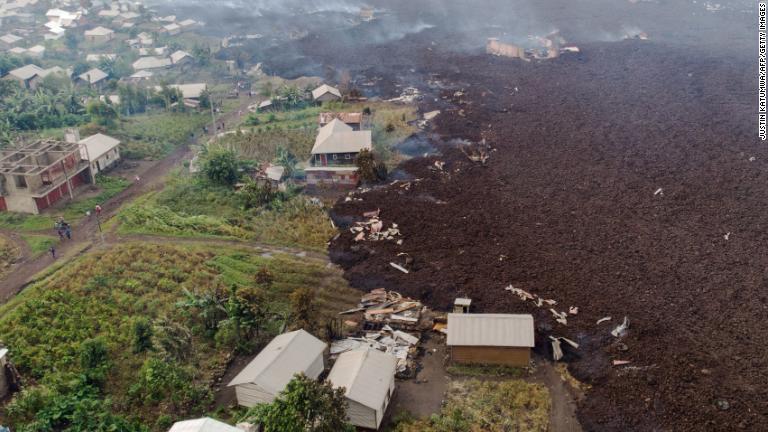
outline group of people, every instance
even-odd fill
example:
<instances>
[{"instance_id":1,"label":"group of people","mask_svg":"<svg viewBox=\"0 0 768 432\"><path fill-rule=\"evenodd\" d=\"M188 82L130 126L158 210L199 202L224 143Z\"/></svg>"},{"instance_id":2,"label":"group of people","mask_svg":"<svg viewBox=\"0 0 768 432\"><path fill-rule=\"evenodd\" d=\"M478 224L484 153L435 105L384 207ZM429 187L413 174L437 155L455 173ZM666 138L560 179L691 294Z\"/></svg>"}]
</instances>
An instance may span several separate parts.
<instances>
[{"instance_id":1,"label":"group of people","mask_svg":"<svg viewBox=\"0 0 768 432\"><path fill-rule=\"evenodd\" d=\"M62 241L66 238L67 240L71 240L72 236L72 225L65 221L63 217L59 217L57 221L54 226L55 231L56 231L59 237L60 241ZM94 209L94 213L95 213L98 219L100 216L102 209L100 205L96 205ZM52 258L56 259L56 248L52 245L49 249ZM89 210L85 214L90 222L93 213ZM137 183L139 181L139 177L137 175L136 179Z\"/></svg>"}]
</instances>

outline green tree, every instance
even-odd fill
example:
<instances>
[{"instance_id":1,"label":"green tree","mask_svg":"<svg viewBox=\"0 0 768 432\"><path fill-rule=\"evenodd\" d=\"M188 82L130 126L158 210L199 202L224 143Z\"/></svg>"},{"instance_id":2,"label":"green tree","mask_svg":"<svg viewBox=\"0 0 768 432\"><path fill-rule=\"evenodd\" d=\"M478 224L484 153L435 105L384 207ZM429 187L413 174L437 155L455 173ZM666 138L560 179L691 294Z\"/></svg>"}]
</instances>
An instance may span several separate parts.
<instances>
[{"instance_id":1,"label":"green tree","mask_svg":"<svg viewBox=\"0 0 768 432\"><path fill-rule=\"evenodd\" d=\"M247 209L257 208L271 203L275 198L277 194L273 191L271 183L267 181L258 181L249 180L240 191L244 208Z\"/></svg>"},{"instance_id":2,"label":"green tree","mask_svg":"<svg viewBox=\"0 0 768 432\"><path fill-rule=\"evenodd\" d=\"M377 162L374 153L364 148L356 157L355 162L358 168L358 173L360 177L364 182L373 183L386 180L387 174L386 165L382 162Z\"/></svg>"},{"instance_id":3,"label":"green tree","mask_svg":"<svg viewBox=\"0 0 768 432\"><path fill-rule=\"evenodd\" d=\"M330 383L316 381L301 374L295 376L288 384L283 392L271 404L260 404L250 409L243 418L244 421L254 421L260 423L263 427L265 432L351 432L355 430L347 421L347 405L344 388L333 389Z\"/></svg>"},{"instance_id":4,"label":"green tree","mask_svg":"<svg viewBox=\"0 0 768 432\"><path fill-rule=\"evenodd\" d=\"M298 162L296 156L283 146L279 146L276 153L275 163L284 167L287 178L292 178L296 170L296 166Z\"/></svg>"},{"instance_id":5,"label":"green tree","mask_svg":"<svg viewBox=\"0 0 768 432\"><path fill-rule=\"evenodd\" d=\"M315 301L315 291L310 288L303 287L295 290L289 295L291 310L291 319L292 327L296 329L304 329L311 332L315 330L315 321L317 317L317 311Z\"/></svg>"},{"instance_id":6,"label":"green tree","mask_svg":"<svg viewBox=\"0 0 768 432\"><path fill-rule=\"evenodd\" d=\"M153 348L152 338L154 333L151 322L145 318L138 318L134 321L133 330L133 352L137 354L150 350Z\"/></svg>"},{"instance_id":7,"label":"green tree","mask_svg":"<svg viewBox=\"0 0 768 432\"><path fill-rule=\"evenodd\" d=\"M232 186L238 181L240 176L239 171L239 166L236 154L234 152L226 150L216 150L207 154L203 163L202 171L208 180L216 184L228 186Z\"/></svg>"},{"instance_id":8,"label":"green tree","mask_svg":"<svg viewBox=\"0 0 768 432\"><path fill-rule=\"evenodd\" d=\"M89 103L86 109L87 114L91 117L92 122L101 126L113 126L118 117L118 113L113 106L97 100L94 100Z\"/></svg>"}]
</instances>

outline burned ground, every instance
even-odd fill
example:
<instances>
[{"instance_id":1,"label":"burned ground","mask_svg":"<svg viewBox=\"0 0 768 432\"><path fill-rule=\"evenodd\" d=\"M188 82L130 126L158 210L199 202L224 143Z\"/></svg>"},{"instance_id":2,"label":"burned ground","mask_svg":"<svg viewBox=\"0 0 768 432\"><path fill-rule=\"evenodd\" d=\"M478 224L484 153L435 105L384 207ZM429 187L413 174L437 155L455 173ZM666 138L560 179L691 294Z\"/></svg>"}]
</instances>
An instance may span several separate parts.
<instances>
[{"instance_id":1,"label":"burned ground","mask_svg":"<svg viewBox=\"0 0 768 432\"><path fill-rule=\"evenodd\" d=\"M365 89L368 95L396 96L401 86L414 85L427 93L421 110L442 109L435 126L439 155L407 162L399 169L412 179L361 194L362 201L339 201L333 213L340 225L379 207L384 224L398 223L405 242L355 242L348 230L330 245L332 259L346 268L346 277L359 289L385 287L418 297L434 307L447 308L457 295L472 297L476 312L532 312L537 320L537 350L548 353L547 334L571 337L582 345L568 356L573 375L594 385L577 411L585 430L640 431L673 430L768 430L768 392L763 385L768 369L763 346L768 334L760 319L767 312L766 273L768 210L766 150L757 143L751 63L724 48L733 42L746 49L741 33L727 33L714 44L696 46L694 25L683 20L672 29L669 16L653 30L652 12L644 16L652 41L578 42L582 52L537 64L481 55L482 38L437 27L391 40L368 39L364 29L313 34L280 49L265 67L283 76L320 70L331 78L343 69L376 85ZM563 326L554 322L551 313L504 290L508 284L558 302L558 312L577 305L580 311ZM451 141L484 139L495 149L486 167L469 161ZM408 275L388 265L402 251L415 258ZM629 333L618 341L609 332L625 315L632 321ZM438 159L447 162L443 171L428 169ZM611 360L631 360L630 366L613 367ZM613 320L599 325L595 321L607 315Z\"/></svg>"},{"instance_id":2,"label":"burned ground","mask_svg":"<svg viewBox=\"0 0 768 432\"><path fill-rule=\"evenodd\" d=\"M479 312L533 312L539 324L539 350L546 351L545 335L552 333L573 338L583 345L571 363L572 373L595 386L579 409L579 417L586 430L760 430L768 428L765 381L768 364L761 351L768 333L758 320L768 309L765 266L768 199L765 150L755 143L746 65L716 57L694 56L648 42L629 41L620 43L584 45L582 55L531 64L482 56L458 56L415 66L438 73L447 83L463 83L441 93L437 130L443 138L486 139L495 149L487 166L475 165L449 144L440 144L446 172L427 169L436 157L411 161L402 168L418 181L381 188L362 195L363 201L341 202L334 208L339 221L381 207L384 224L398 223L406 241L401 247L393 243L355 243L348 232L331 245L332 257L347 268L347 276L358 288L386 287L417 296L436 307L446 308L457 294L472 297ZM564 327L554 322L549 313L503 290L509 284L559 302L558 311L577 305L581 311ZM625 315L631 319L631 331L622 341L629 351L622 351L608 331ZM398 252L407 252L416 259L410 274L404 274L388 266ZM613 359L632 360L631 368L612 368ZM595 321L610 315L614 321L597 326ZM436 104L428 99L425 110Z\"/></svg>"}]
</instances>

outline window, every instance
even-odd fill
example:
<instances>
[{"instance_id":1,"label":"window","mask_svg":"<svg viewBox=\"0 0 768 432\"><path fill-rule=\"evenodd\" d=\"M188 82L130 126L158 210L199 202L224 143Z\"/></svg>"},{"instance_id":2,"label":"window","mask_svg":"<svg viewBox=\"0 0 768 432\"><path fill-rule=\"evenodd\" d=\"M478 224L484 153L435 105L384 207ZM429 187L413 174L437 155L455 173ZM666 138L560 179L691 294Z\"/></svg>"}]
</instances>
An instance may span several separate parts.
<instances>
[{"instance_id":1,"label":"window","mask_svg":"<svg viewBox=\"0 0 768 432\"><path fill-rule=\"evenodd\" d=\"M338 158L338 154L333 154L333 160L337 160Z\"/></svg>"},{"instance_id":2,"label":"window","mask_svg":"<svg viewBox=\"0 0 768 432\"><path fill-rule=\"evenodd\" d=\"M16 189L17 188L27 188L27 184L26 179L24 176L16 175L18 176L14 176Z\"/></svg>"},{"instance_id":3,"label":"window","mask_svg":"<svg viewBox=\"0 0 768 432\"><path fill-rule=\"evenodd\" d=\"M346 155L345 153L345 159L347 159L347 160L351 159L351 154L347 153Z\"/></svg>"}]
</instances>

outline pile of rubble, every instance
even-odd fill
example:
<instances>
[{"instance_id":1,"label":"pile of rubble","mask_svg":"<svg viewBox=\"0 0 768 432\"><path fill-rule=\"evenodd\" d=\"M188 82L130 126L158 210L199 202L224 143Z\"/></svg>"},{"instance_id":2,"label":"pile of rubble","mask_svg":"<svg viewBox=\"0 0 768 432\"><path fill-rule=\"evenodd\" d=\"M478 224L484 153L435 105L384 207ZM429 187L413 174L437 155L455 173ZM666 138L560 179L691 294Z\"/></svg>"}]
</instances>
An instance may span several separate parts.
<instances>
[{"instance_id":1,"label":"pile of rubble","mask_svg":"<svg viewBox=\"0 0 768 432\"><path fill-rule=\"evenodd\" d=\"M355 235L354 241L358 242L366 240L376 241L387 240L394 240L401 235L397 224L393 223L389 228L384 229L384 224L379 218L380 209L375 211L365 213L364 217L370 218L366 221L358 222L349 230ZM397 239L397 245L402 245L402 239Z\"/></svg>"},{"instance_id":2,"label":"pile of rubble","mask_svg":"<svg viewBox=\"0 0 768 432\"><path fill-rule=\"evenodd\" d=\"M427 323L427 309L421 302L407 298L396 292L380 288L373 290L369 293L362 296L358 307L338 313L340 315L361 314L362 324L357 333L349 337L335 341L331 344L330 355L334 356L344 352L369 347L394 355L398 360L397 370L400 377L408 377L416 368L415 357L423 329L431 327L431 323ZM348 320L347 325L359 326L358 321Z\"/></svg>"}]
</instances>

